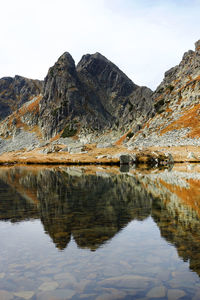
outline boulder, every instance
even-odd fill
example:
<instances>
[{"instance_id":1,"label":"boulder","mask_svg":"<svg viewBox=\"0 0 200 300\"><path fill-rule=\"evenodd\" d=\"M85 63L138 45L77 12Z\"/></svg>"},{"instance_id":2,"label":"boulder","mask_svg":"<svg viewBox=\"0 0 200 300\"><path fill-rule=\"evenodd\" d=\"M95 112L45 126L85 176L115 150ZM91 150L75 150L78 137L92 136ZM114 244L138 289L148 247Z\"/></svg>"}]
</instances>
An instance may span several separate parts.
<instances>
[{"instance_id":1,"label":"boulder","mask_svg":"<svg viewBox=\"0 0 200 300\"><path fill-rule=\"evenodd\" d=\"M135 160L137 164L141 164L156 165L162 165L173 164L174 161L172 156L171 153L166 153L159 151L153 151L145 150L147 151L143 151L136 153L136 157Z\"/></svg>"},{"instance_id":2,"label":"boulder","mask_svg":"<svg viewBox=\"0 0 200 300\"><path fill-rule=\"evenodd\" d=\"M135 155L131 154L123 154L119 157L120 159L120 165L129 165L134 163L136 159Z\"/></svg>"},{"instance_id":3,"label":"boulder","mask_svg":"<svg viewBox=\"0 0 200 300\"><path fill-rule=\"evenodd\" d=\"M68 152L71 154L84 153L88 153L85 151L86 147L84 146L79 146L77 147L68 147Z\"/></svg>"},{"instance_id":4,"label":"boulder","mask_svg":"<svg viewBox=\"0 0 200 300\"><path fill-rule=\"evenodd\" d=\"M109 143L103 143L101 144L102 143L97 144L96 148L97 147L98 148L112 148L113 146L113 144Z\"/></svg>"}]
</instances>

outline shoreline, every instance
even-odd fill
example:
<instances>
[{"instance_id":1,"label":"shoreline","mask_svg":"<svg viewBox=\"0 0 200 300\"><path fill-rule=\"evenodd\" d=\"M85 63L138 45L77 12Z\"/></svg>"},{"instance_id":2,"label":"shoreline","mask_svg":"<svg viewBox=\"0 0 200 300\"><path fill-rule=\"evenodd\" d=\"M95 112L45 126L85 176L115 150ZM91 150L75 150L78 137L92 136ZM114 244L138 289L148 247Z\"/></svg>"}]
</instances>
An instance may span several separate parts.
<instances>
[{"instance_id":1,"label":"shoreline","mask_svg":"<svg viewBox=\"0 0 200 300\"><path fill-rule=\"evenodd\" d=\"M89 145L87 152L82 153L70 154L69 152L65 152L61 151L47 154L41 153L41 149L35 149L31 151L21 150L23 151L7 152L0 155L0 165L10 164L37 165L35 164L42 165L83 165L120 165L120 155L134 156L138 155L139 159L136 164L145 164L149 165L150 163L146 160L146 156L155 158L155 155L163 155L163 157L167 155L171 155L173 159L173 163L200 163L200 147L196 146L189 146L157 147L151 147L131 150L126 148L122 146L106 148L98 148L93 145ZM169 163L163 161L165 165ZM161 164L162 166L162 156L161 158Z\"/></svg>"}]
</instances>

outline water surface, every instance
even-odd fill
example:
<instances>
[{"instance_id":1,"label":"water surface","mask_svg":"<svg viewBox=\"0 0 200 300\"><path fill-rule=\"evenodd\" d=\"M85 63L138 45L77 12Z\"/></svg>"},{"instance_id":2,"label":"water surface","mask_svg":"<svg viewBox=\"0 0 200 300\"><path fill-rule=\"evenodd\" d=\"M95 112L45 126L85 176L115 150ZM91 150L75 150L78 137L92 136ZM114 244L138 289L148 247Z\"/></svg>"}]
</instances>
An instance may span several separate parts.
<instances>
[{"instance_id":1,"label":"water surface","mask_svg":"<svg viewBox=\"0 0 200 300\"><path fill-rule=\"evenodd\" d=\"M0 255L0 299L99 299L200 299L200 176L198 165L193 171L191 166L175 168L171 170L154 170L148 171L134 170L127 173L120 173L119 168L91 168L63 167L0 167L0 236L1 240Z\"/></svg>"}]
</instances>

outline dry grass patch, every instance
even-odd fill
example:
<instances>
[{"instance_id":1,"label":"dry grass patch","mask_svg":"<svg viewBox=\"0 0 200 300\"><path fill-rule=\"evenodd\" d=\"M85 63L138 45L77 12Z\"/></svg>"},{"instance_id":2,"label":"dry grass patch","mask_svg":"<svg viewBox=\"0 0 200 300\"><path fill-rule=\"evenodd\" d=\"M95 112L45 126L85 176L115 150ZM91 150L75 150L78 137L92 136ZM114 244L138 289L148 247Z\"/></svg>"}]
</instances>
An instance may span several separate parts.
<instances>
[{"instance_id":1,"label":"dry grass patch","mask_svg":"<svg viewBox=\"0 0 200 300\"><path fill-rule=\"evenodd\" d=\"M188 136L192 138L199 137L200 137L200 104L198 104L186 111L185 112L178 120L176 120L170 124L162 130L161 129L160 135L162 135L168 132L177 129L188 128L192 129L191 130Z\"/></svg>"}]
</instances>

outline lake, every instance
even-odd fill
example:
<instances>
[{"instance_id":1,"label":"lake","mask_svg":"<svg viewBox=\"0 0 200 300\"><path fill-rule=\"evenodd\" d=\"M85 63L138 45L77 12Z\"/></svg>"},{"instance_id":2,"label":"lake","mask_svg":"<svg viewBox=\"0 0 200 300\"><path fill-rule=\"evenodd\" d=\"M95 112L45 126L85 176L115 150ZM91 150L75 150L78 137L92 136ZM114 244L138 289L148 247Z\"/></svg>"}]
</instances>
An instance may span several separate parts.
<instances>
[{"instance_id":1,"label":"lake","mask_svg":"<svg viewBox=\"0 0 200 300\"><path fill-rule=\"evenodd\" d=\"M121 170L117 167L110 167L24 166L0 167L0 300L29 299L33 300L92 299L102 300L121 299L189 299L196 300L200 298L200 165L175 165L173 169L152 170L144 169Z\"/></svg>"}]
</instances>

